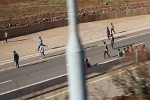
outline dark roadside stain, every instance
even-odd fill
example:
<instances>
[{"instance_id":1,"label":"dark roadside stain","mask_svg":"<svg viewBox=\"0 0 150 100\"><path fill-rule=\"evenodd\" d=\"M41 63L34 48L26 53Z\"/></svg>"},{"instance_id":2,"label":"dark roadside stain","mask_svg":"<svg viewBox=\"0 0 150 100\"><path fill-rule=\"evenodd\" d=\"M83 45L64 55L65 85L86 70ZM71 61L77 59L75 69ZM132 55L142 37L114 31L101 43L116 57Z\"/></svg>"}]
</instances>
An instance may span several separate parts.
<instances>
[{"instance_id":1,"label":"dark roadside stain","mask_svg":"<svg viewBox=\"0 0 150 100\"><path fill-rule=\"evenodd\" d=\"M22 67L26 67L31 65L35 65L40 64L45 62L47 61L43 59L43 61L41 61L30 64L25 65L20 67L21 68Z\"/></svg>"},{"instance_id":2,"label":"dark roadside stain","mask_svg":"<svg viewBox=\"0 0 150 100\"><path fill-rule=\"evenodd\" d=\"M45 57L46 58L54 57L57 56L65 54L66 53L59 53L61 54L56 54Z\"/></svg>"},{"instance_id":3,"label":"dark roadside stain","mask_svg":"<svg viewBox=\"0 0 150 100\"><path fill-rule=\"evenodd\" d=\"M51 48L52 49L61 48L59 47L64 47L66 45L61 45L63 46L59 46Z\"/></svg>"},{"instance_id":4,"label":"dark roadside stain","mask_svg":"<svg viewBox=\"0 0 150 100\"><path fill-rule=\"evenodd\" d=\"M128 31L120 31L122 32L117 32L119 33L123 33Z\"/></svg>"},{"instance_id":5,"label":"dark roadside stain","mask_svg":"<svg viewBox=\"0 0 150 100\"><path fill-rule=\"evenodd\" d=\"M28 40L30 39L20 39L20 40L8 41L9 42L15 42Z\"/></svg>"},{"instance_id":6,"label":"dark roadside stain","mask_svg":"<svg viewBox=\"0 0 150 100\"><path fill-rule=\"evenodd\" d=\"M44 60L44 59L43 57L42 61L37 62L30 64L22 66L19 68L26 67L31 65L35 65L39 64L44 63L48 60ZM45 57L46 58L55 57L56 56L66 54L64 53L60 53L62 54L58 54Z\"/></svg>"},{"instance_id":7,"label":"dark roadside stain","mask_svg":"<svg viewBox=\"0 0 150 100\"><path fill-rule=\"evenodd\" d=\"M95 45L93 46L86 47L83 49L94 48L92 47L97 47L97 45Z\"/></svg>"}]
</instances>

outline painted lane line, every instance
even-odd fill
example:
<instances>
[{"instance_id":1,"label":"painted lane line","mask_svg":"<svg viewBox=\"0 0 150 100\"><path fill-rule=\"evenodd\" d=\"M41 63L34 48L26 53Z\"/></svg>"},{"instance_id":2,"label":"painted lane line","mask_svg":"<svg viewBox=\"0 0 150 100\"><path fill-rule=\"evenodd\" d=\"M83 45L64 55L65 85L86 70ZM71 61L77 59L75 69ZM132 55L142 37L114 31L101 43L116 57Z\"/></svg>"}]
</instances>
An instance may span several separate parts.
<instances>
[{"instance_id":1,"label":"painted lane line","mask_svg":"<svg viewBox=\"0 0 150 100\"><path fill-rule=\"evenodd\" d=\"M133 38L139 36L145 35L146 34L150 34L150 32L146 32L148 33L144 33L136 35L129 37L124 38L116 40L115 42L117 42L128 39ZM98 46L102 46L104 44L99 44L101 45L96 45ZM107 42L109 44L112 42Z\"/></svg>"},{"instance_id":2,"label":"painted lane line","mask_svg":"<svg viewBox=\"0 0 150 100\"><path fill-rule=\"evenodd\" d=\"M21 57L20 56L20 60L25 60L30 58L37 57L41 54L40 53L36 53L34 54L28 55ZM45 54L53 53L57 51L60 51L65 50L65 47L60 47L62 48L47 50L49 51L45 51ZM13 59L9 59L7 60L1 61L0 65L4 65L10 63L14 62L13 61Z\"/></svg>"},{"instance_id":3,"label":"painted lane line","mask_svg":"<svg viewBox=\"0 0 150 100\"><path fill-rule=\"evenodd\" d=\"M9 81L0 82L0 85L13 81L11 80L7 80Z\"/></svg>"},{"instance_id":4,"label":"painted lane line","mask_svg":"<svg viewBox=\"0 0 150 100\"><path fill-rule=\"evenodd\" d=\"M28 58L36 57L40 55L39 53L36 53L34 54L21 57L20 56L20 60L21 60L30 59ZM66 47L66 46L63 47L49 50L45 52L46 54L51 53L58 51L64 50ZM12 59L8 59L8 60L1 61L0 65L4 65L8 63L12 63L14 61ZM147 33L144 33L132 36L127 38L121 39L118 41L122 40L134 37L144 35L144 34L148 34L150 32L145 32ZM94 41L90 42L85 41L87 42L83 43L84 44L92 43ZM123 36L119 34L118 34L115 36ZM99 39L96 41L100 41L104 39ZM103 38L106 39L106 37ZM144 29L145 29L145 28L144 27ZM147 29L147 28L146 27L146 29Z\"/></svg>"},{"instance_id":5,"label":"painted lane line","mask_svg":"<svg viewBox=\"0 0 150 100\"><path fill-rule=\"evenodd\" d=\"M61 56L65 55L65 52L64 54L51 57L47 58L41 60L35 61L21 65L22 66L24 66L36 63L42 61L49 60L49 59ZM121 39L115 41L117 42L127 39L135 37L140 36L147 34L149 34L149 32L145 32L147 33L144 33L136 35L129 37L128 37ZM111 61L111 60L101 63L98 64L103 64L108 62ZM4 71L9 69L13 69L11 68L6 69L0 70L0 71ZM143 44L141 43L137 44L134 45L136 45ZM97 46L102 46L103 44L99 45ZM49 52L50 51L46 52L49 53ZM110 43L109 41L108 43ZM118 59L117 57L116 59ZM113 60L115 59L111 59ZM14 66L13 68L15 68ZM30 55L29 54L29 56L30 56ZM1 64L0 63L0 65L1 65Z\"/></svg>"},{"instance_id":6,"label":"painted lane line","mask_svg":"<svg viewBox=\"0 0 150 100\"><path fill-rule=\"evenodd\" d=\"M13 92L14 91L15 91L26 88L27 87L28 87L42 83L46 82L47 81L55 79L61 77L68 75L66 74L62 74L64 75L59 75L59 76L48 79L37 82L32 84L21 87L8 91L1 93L0 94L1 95L2 95Z\"/></svg>"},{"instance_id":7,"label":"painted lane line","mask_svg":"<svg viewBox=\"0 0 150 100\"><path fill-rule=\"evenodd\" d=\"M87 85L90 85L95 83L109 78L116 75L121 74L125 72L125 70L123 71L121 71L117 73L107 76L102 78L88 83ZM139 67L137 66L130 68L130 70L134 70Z\"/></svg>"},{"instance_id":8,"label":"painted lane line","mask_svg":"<svg viewBox=\"0 0 150 100\"><path fill-rule=\"evenodd\" d=\"M101 81L107 79L111 77L125 72L126 71L121 71L119 72L114 74L101 78L97 80L92 81L86 84L87 85L92 85L93 84ZM66 90L66 91L61 92L54 95L52 95L41 100L45 100L53 98L66 93L70 90ZM133 70L139 66L137 66L135 67L129 68L132 70Z\"/></svg>"},{"instance_id":9,"label":"painted lane line","mask_svg":"<svg viewBox=\"0 0 150 100\"><path fill-rule=\"evenodd\" d=\"M7 70L12 69L17 67L9 67L11 68L7 68Z\"/></svg>"},{"instance_id":10,"label":"painted lane line","mask_svg":"<svg viewBox=\"0 0 150 100\"><path fill-rule=\"evenodd\" d=\"M143 33L142 34L134 35L135 36L127 37L127 38L119 39L119 40L116 40L117 43L118 41L125 40L125 39L129 39L129 38L137 37L137 36L141 36L141 35L149 34L149 32ZM25 66L30 64L32 64L40 61L44 61L44 59L43 60L34 61L35 62L27 63L20 66ZM54 57L50 57L50 58L45 58L45 60L49 60L49 59L54 58ZM8 69L12 69L13 68L3 69L3 70L0 70L0 71L8 70ZM8 62L2 63L0 65L7 64ZM66 54L58 55L58 56L55 56L55 57L61 56ZM49 50L49 51L47 51L47 53L50 53L51 51ZM97 46L102 46L103 44ZM9 62L10 64L11 62ZM110 43L110 42L107 42ZM15 68L15 67L12 67ZM33 57L31 56L31 57ZM63 47L64 48L64 47ZM49 51L50 51L50 52ZM34 55L34 54L33 55ZM38 55L39 55L39 54ZM30 55L29 55L30 56ZM108 61L109 62L109 61Z\"/></svg>"},{"instance_id":11,"label":"painted lane line","mask_svg":"<svg viewBox=\"0 0 150 100\"><path fill-rule=\"evenodd\" d=\"M61 54L63 55L60 55L52 57L46 58L39 60L27 63L20 65L20 67L31 65L37 63L44 61L46 61L52 58L57 57L64 55L66 54ZM9 68L5 68L1 70L0 71L0 72L12 69L17 68L15 67L11 67Z\"/></svg>"},{"instance_id":12,"label":"painted lane line","mask_svg":"<svg viewBox=\"0 0 150 100\"><path fill-rule=\"evenodd\" d=\"M120 58L115 58L107 61L105 61L103 62L98 64L104 64L109 62L114 61Z\"/></svg>"},{"instance_id":13,"label":"painted lane line","mask_svg":"<svg viewBox=\"0 0 150 100\"><path fill-rule=\"evenodd\" d=\"M59 55L52 57L46 58L39 60L27 63L20 65L21 66L25 66L33 64L44 61L46 61L52 58L59 57L63 55L66 55L64 54L60 55Z\"/></svg>"},{"instance_id":14,"label":"painted lane line","mask_svg":"<svg viewBox=\"0 0 150 100\"><path fill-rule=\"evenodd\" d=\"M5 67L4 69L0 70L0 72L5 71Z\"/></svg>"},{"instance_id":15,"label":"painted lane line","mask_svg":"<svg viewBox=\"0 0 150 100\"><path fill-rule=\"evenodd\" d=\"M48 79L37 82L32 84L28 85L15 89L2 93L0 93L0 95L1 95L12 92L13 91L14 91L25 88L31 86L45 82L51 80L64 76L69 75L67 73L62 75L61 75ZM117 59L111 59L113 60L109 60L112 61ZM105 63L109 61L104 61L106 62L102 62ZM101 62L101 64L102 64L102 63Z\"/></svg>"},{"instance_id":16,"label":"painted lane line","mask_svg":"<svg viewBox=\"0 0 150 100\"><path fill-rule=\"evenodd\" d=\"M43 99L40 100L45 100L50 99L63 94L67 93L69 90L68 90L61 92L51 96L47 97Z\"/></svg>"}]
</instances>

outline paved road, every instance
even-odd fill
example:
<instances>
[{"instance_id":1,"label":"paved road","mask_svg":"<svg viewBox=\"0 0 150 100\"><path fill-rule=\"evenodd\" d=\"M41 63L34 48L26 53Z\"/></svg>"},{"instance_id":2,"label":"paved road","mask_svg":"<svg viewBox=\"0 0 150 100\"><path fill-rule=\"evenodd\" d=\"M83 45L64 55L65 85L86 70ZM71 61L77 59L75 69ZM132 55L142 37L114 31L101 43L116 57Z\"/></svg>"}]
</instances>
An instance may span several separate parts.
<instances>
[{"instance_id":1,"label":"paved road","mask_svg":"<svg viewBox=\"0 0 150 100\"><path fill-rule=\"evenodd\" d=\"M61 75L67 73L66 69L66 65L64 50L62 50L60 51L52 54L48 54L46 59L45 59L42 61L36 63L30 64L19 69L12 69L0 72L0 93L4 92L21 87L27 85L38 82L43 80ZM103 52L104 48L102 44L102 41L98 41L84 46L85 54L88 59L89 57L92 64L93 64L102 62L113 59L116 57L117 49L113 50L111 50L110 45L108 45L109 47L111 58L105 59L103 57ZM150 31L150 28L149 30L145 30L137 33L133 35L135 35L137 34L141 36L137 36L132 38L128 38L134 36L132 35L128 35L120 37L117 37L115 45L116 49L117 47L121 47L132 44L137 44L143 42L148 46L149 46L150 40L150 33L148 33ZM9 67L13 66L13 64L11 63L6 65ZM33 59L27 59L25 62L32 60ZM143 35L140 35L143 33L147 33L147 34ZM37 58L32 58L35 59L39 59ZM51 56L54 55L56 56ZM126 39L127 38L129 39Z\"/></svg>"}]
</instances>

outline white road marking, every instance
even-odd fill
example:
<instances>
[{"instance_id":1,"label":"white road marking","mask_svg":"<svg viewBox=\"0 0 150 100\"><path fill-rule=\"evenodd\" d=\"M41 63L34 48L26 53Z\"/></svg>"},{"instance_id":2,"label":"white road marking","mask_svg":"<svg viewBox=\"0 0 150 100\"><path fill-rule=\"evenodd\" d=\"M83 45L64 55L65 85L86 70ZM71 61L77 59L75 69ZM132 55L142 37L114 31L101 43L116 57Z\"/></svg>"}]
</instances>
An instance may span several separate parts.
<instances>
[{"instance_id":1,"label":"white road marking","mask_svg":"<svg viewBox=\"0 0 150 100\"><path fill-rule=\"evenodd\" d=\"M64 76L68 75L69 74L64 74L62 75L61 75L48 79L35 83L25 86L15 89L2 93L0 95L6 94L11 92L14 91L28 87L34 85L42 83L46 81L51 80ZM108 62L107 60L106 62L102 62L104 63ZM113 61L113 60L109 60L112 61ZM117 59L113 59L115 60ZM12 68L14 68L13 66ZM9 81L10 81L10 80L9 79Z\"/></svg>"},{"instance_id":2,"label":"white road marking","mask_svg":"<svg viewBox=\"0 0 150 100\"><path fill-rule=\"evenodd\" d=\"M46 58L39 60L27 63L20 65L20 67L29 65L34 64L39 62L46 61L52 58L54 57L52 57L48 57L50 58ZM15 67L11 67L9 68L5 68L1 70L0 71L0 72L12 69L17 68ZM56 57L58 57L66 54L61 54L63 55L59 55L55 56Z\"/></svg>"},{"instance_id":3,"label":"white road marking","mask_svg":"<svg viewBox=\"0 0 150 100\"><path fill-rule=\"evenodd\" d=\"M11 80L7 80L9 81L0 82L0 85L13 81Z\"/></svg>"},{"instance_id":4,"label":"white road marking","mask_svg":"<svg viewBox=\"0 0 150 100\"><path fill-rule=\"evenodd\" d=\"M66 48L66 46L54 49L48 50L45 52L45 54L52 53L56 51L61 51L61 50L64 50ZM39 53L36 53L31 55L27 55L27 56L20 57L20 60L25 60L25 59L28 59L33 57L36 57L40 55ZM0 65L4 65L8 63L12 63L13 61L12 59L4 60L4 61L1 61ZM121 39L117 41L120 41L125 39L132 38L132 37L140 36L140 35L148 34L149 32L143 33L143 34L134 35L135 35L127 38ZM119 34L114 34L114 37L116 35L116 36L123 36ZM87 40L85 43L82 44L88 44L88 43L91 43L91 41L88 42ZM146 29L150 27L147 27L143 29ZM128 32L128 35L130 32ZM103 38L106 39L106 37ZM97 40L97 41L100 41L100 40ZM92 42L94 42L92 41ZM102 39L103 40L103 39ZM96 41L96 40L95 40Z\"/></svg>"},{"instance_id":5,"label":"white road marking","mask_svg":"<svg viewBox=\"0 0 150 100\"><path fill-rule=\"evenodd\" d=\"M91 85L100 81L107 79L111 77L125 72L125 69L124 71L120 71L117 73L104 77L90 82L85 85ZM70 90L66 90L64 91L63 91L54 95L52 95L41 100L45 100L53 98L66 93ZM132 70L133 70L139 66L137 66L135 67L129 68Z\"/></svg>"},{"instance_id":6,"label":"white road marking","mask_svg":"<svg viewBox=\"0 0 150 100\"><path fill-rule=\"evenodd\" d=\"M11 68L6 68L8 69L12 69L17 67L9 67Z\"/></svg>"},{"instance_id":7,"label":"white road marking","mask_svg":"<svg viewBox=\"0 0 150 100\"><path fill-rule=\"evenodd\" d=\"M5 70L5 68L1 70L0 71L0 72Z\"/></svg>"},{"instance_id":8,"label":"white road marking","mask_svg":"<svg viewBox=\"0 0 150 100\"><path fill-rule=\"evenodd\" d=\"M61 92L51 96L47 97L43 99L40 100L45 100L56 97L57 96L67 93L69 90L68 90Z\"/></svg>"},{"instance_id":9,"label":"white road marking","mask_svg":"<svg viewBox=\"0 0 150 100\"><path fill-rule=\"evenodd\" d=\"M28 87L42 83L47 81L55 79L61 77L68 75L66 74L62 74L64 75L60 75L49 79L43 80L39 82L38 82L28 85L18 88L12 90L2 93L0 93L0 95L3 95L14 91ZM9 80L9 82L11 81L13 80Z\"/></svg>"},{"instance_id":10,"label":"white road marking","mask_svg":"<svg viewBox=\"0 0 150 100\"><path fill-rule=\"evenodd\" d=\"M40 53L36 53L34 54L28 55L21 57L20 56L20 60L23 60L31 58L36 57L40 55ZM55 51L61 51L65 49L65 47L60 47L62 48L53 49L45 51L45 54L57 52ZM1 61L0 65L4 65L10 63L14 62L13 61L13 59L9 59L7 60Z\"/></svg>"},{"instance_id":11,"label":"white road marking","mask_svg":"<svg viewBox=\"0 0 150 100\"><path fill-rule=\"evenodd\" d=\"M45 58L40 60L37 60L37 61L33 61L34 62L27 63L19 66L26 66L26 65L33 64L42 61L48 60L52 58L59 57L59 56L62 56L65 55L65 53L61 55L53 56L53 57ZM126 37L127 38L119 39L119 40L116 40L116 42L121 41L126 39L133 38L133 37L141 36L141 35L149 34L149 32L143 33L142 34L133 35L134 36ZM39 53L36 54L29 55L22 57L22 60L24 60L32 57L35 57L39 55ZM2 61L2 63L0 63L0 65L2 65L13 62L13 60L11 61L9 60ZM55 52L55 50L53 51L52 50L48 50L46 53L48 54L48 53L52 53ZM12 68L2 69L2 70L0 70L0 71L5 71L5 70L11 69L16 67L11 67ZM65 47L63 47L58 50L60 51L65 49ZM106 63L112 60L107 61L102 63ZM102 46L103 44L97 46ZM110 42L107 42L110 43ZM118 59L116 58L116 59ZM136 44L137 45L137 44ZM112 59L113 60L113 59Z\"/></svg>"}]
</instances>

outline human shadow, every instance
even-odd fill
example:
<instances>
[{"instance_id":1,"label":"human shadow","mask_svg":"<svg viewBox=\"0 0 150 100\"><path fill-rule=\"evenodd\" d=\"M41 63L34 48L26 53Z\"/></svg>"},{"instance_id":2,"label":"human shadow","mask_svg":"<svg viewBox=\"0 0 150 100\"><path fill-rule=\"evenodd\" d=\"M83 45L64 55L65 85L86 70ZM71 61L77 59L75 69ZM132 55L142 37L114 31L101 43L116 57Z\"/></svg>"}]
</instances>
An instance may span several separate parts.
<instances>
[{"instance_id":1,"label":"human shadow","mask_svg":"<svg viewBox=\"0 0 150 100\"><path fill-rule=\"evenodd\" d=\"M13 40L11 41L11 40L7 42L13 42L23 41L30 40L26 38L27 39L25 39Z\"/></svg>"}]
</instances>

